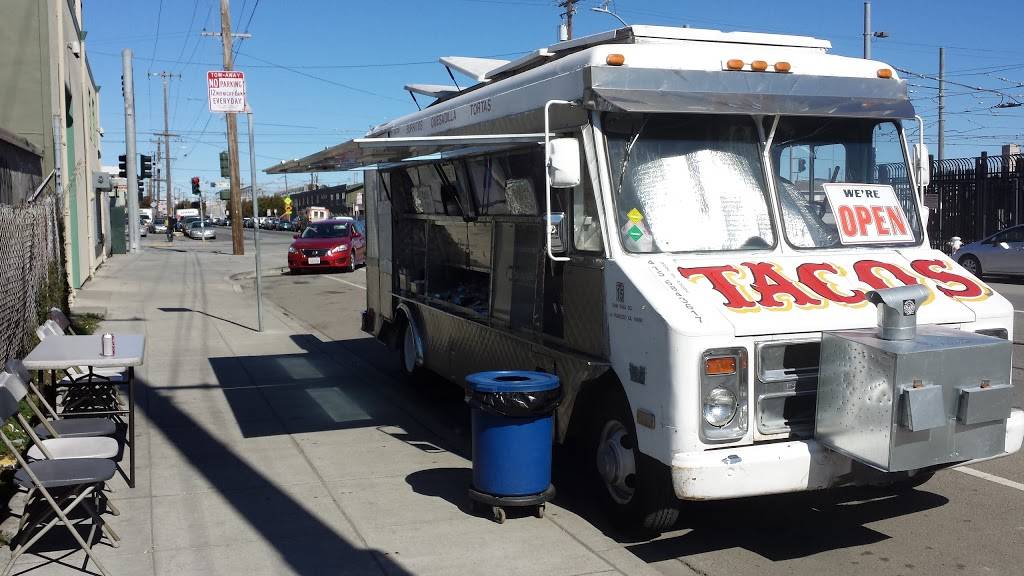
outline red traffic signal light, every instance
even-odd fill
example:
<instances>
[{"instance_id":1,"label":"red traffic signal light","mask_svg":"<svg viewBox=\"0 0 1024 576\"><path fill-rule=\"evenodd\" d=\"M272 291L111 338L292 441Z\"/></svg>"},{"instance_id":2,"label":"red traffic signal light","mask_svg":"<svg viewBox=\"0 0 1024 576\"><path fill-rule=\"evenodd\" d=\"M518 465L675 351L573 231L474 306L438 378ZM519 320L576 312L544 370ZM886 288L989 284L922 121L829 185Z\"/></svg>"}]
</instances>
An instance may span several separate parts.
<instances>
[{"instance_id":1,"label":"red traffic signal light","mask_svg":"<svg viewBox=\"0 0 1024 576\"><path fill-rule=\"evenodd\" d=\"M198 195L201 194L200 185L200 177L193 177L191 180L192 190L192 194Z\"/></svg>"}]
</instances>

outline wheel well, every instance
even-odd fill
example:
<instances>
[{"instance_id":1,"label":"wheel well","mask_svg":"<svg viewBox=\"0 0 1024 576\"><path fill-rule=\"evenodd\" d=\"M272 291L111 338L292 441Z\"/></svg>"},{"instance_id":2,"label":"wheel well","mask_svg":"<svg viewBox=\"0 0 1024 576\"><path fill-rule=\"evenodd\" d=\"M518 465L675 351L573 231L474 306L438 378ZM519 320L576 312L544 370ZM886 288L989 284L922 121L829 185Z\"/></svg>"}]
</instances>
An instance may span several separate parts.
<instances>
[{"instance_id":1,"label":"wheel well","mask_svg":"<svg viewBox=\"0 0 1024 576\"><path fill-rule=\"evenodd\" d=\"M619 379L613 370L609 370L597 378L582 383L574 399L571 412L565 440L571 444L585 438L590 418L599 404L607 402L622 402L629 406L627 397Z\"/></svg>"}]
</instances>

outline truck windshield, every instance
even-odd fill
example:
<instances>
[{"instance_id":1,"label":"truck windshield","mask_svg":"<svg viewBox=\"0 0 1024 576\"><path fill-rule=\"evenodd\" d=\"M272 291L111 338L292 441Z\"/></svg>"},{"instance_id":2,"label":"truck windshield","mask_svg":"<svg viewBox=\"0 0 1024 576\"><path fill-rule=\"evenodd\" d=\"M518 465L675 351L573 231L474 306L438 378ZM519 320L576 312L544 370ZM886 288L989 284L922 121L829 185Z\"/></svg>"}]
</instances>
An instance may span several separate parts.
<instances>
[{"instance_id":1,"label":"truck windshield","mask_svg":"<svg viewBox=\"0 0 1024 576\"><path fill-rule=\"evenodd\" d=\"M769 249L776 244L760 151L757 126L751 116L607 114L604 124L608 144L612 185L615 195L617 223L624 247L631 252L679 252Z\"/></svg>"},{"instance_id":2,"label":"truck windshield","mask_svg":"<svg viewBox=\"0 0 1024 576\"><path fill-rule=\"evenodd\" d=\"M826 194L827 184L841 184L850 189L859 189L858 185L891 186L905 218L909 233L901 235L902 241L888 243L908 245L920 243L922 236L913 187L908 177L908 169L898 128L894 122L864 119L802 117L783 117L779 121L772 144L771 156L786 239L796 248L823 248L838 247L843 243L833 210ZM889 221L865 219L863 223L851 218L848 222L855 233L857 224L862 224L865 231L888 231L893 227ZM885 244L885 238L876 234L870 243ZM845 244L858 243L847 235ZM911 234L916 241L909 241Z\"/></svg>"}]
</instances>

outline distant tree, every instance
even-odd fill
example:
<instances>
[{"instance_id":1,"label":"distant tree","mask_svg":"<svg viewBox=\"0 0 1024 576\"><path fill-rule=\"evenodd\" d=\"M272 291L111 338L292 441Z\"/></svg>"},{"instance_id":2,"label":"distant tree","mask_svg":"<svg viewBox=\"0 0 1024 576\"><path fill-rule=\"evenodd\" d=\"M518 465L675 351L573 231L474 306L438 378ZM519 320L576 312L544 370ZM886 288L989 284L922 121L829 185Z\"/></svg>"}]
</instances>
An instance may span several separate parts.
<instances>
[{"instance_id":1,"label":"distant tree","mask_svg":"<svg viewBox=\"0 0 1024 576\"><path fill-rule=\"evenodd\" d=\"M139 208L153 208L153 197L148 195L143 197L139 204Z\"/></svg>"}]
</instances>

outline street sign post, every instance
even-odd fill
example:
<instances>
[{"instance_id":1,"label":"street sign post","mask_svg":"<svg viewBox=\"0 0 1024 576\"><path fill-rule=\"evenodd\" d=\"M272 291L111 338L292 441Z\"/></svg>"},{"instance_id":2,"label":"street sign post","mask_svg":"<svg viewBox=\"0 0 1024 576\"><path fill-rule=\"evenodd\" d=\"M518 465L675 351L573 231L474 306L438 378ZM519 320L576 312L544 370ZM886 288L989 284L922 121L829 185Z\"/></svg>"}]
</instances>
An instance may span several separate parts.
<instances>
[{"instance_id":1,"label":"street sign post","mask_svg":"<svg viewBox=\"0 0 1024 576\"><path fill-rule=\"evenodd\" d=\"M231 70L225 71L207 71L208 102L210 111L214 113L246 113L248 117L249 131L249 143L251 176L250 187L252 194L254 224L253 228L256 271L255 281L257 306L257 331L263 332L261 273L259 230L257 215L257 194L252 111L247 104L244 72ZM236 218L232 215L232 231L243 229L236 225Z\"/></svg>"},{"instance_id":2,"label":"street sign post","mask_svg":"<svg viewBox=\"0 0 1024 576\"><path fill-rule=\"evenodd\" d=\"M246 93L244 72L238 71L207 71L208 101L210 111L214 113L244 113L246 109Z\"/></svg>"}]
</instances>

